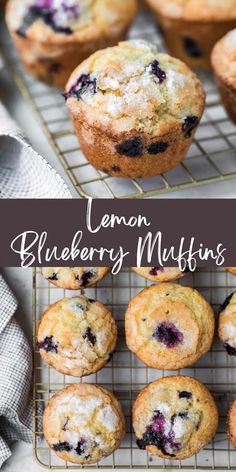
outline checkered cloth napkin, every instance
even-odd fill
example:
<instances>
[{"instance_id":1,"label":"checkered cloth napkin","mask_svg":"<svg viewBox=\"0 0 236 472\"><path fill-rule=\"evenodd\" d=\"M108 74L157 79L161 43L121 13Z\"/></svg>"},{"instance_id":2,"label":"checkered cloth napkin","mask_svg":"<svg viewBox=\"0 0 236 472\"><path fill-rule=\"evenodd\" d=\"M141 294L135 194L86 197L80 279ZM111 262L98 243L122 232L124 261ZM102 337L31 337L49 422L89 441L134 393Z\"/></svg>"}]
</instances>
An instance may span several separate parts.
<instances>
[{"instance_id":1,"label":"checkered cloth napkin","mask_svg":"<svg viewBox=\"0 0 236 472\"><path fill-rule=\"evenodd\" d=\"M71 198L71 195L64 181L42 156L39 155L32 147L28 140L10 117L3 105L0 102L0 198L47 198L51 199L60 198Z\"/></svg>"},{"instance_id":2,"label":"checkered cloth napkin","mask_svg":"<svg viewBox=\"0 0 236 472\"><path fill-rule=\"evenodd\" d=\"M32 356L30 348L24 335L14 316L17 306L17 301L2 276L0 274L0 468L3 462L11 456L11 445L13 441L20 440L31 443L32 441L32 405L31 388L32 366Z\"/></svg>"}]
</instances>

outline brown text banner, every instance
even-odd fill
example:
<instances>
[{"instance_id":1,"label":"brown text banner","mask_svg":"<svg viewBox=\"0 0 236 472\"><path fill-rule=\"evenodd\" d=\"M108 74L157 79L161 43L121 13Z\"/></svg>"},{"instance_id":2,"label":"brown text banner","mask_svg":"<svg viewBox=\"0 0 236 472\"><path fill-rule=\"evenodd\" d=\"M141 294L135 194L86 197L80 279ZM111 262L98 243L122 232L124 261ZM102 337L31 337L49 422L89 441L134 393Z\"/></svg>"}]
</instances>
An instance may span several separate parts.
<instances>
[{"instance_id":1,"label":"brown text banner","mask_svg":"<svg viewBox=\"0 0 236 472\"><path fill-rule=\"evenodd\" d=\"M234 216L236 212L236 200L230 200L102 200L0 200L1 228L0 262L1 266L105 266L114 266L114 271L118 272L122 266L180 266L183 270L187 268L194 269L195 265L210 267L226 265L236 266L236 249L234 223Z\"/></svg>"}]
</instances>

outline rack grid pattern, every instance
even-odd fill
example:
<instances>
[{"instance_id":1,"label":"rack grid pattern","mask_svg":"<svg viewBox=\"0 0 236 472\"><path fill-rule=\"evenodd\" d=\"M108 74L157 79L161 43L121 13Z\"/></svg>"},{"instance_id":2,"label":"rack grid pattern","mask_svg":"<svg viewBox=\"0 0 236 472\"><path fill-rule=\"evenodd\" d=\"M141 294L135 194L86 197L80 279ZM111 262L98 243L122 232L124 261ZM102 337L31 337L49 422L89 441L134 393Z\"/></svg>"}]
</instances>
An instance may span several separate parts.
<instances>
[{"instance_id":1,"label":"rack grid pattern","mask_svg":"<svg viewBox=\"0 0 236 472\"><path fill-rule=\"evenodd\" d=\"M36 338L37 326L42 313L48 305L65 296L74 296L74 293L59 289L47 283L38 269L34 272L33 285L33 316L34 338L34 447L36 457L40 464L49 469L76 469L81 468L59 459L54 452L49 449L43 438L41 422L42 411L44 406L55 392L72 383L79 381L97 383L113 391L122 403L126 418L126 436L119 449L113 454L98 464L84 467L91 469L155 469L160 470L167 469L236 470L236 451L229 443L226 431L226 416L230 403L236 396L236 359L227 355L216 336L211 351L202 358L192 367L173 372L161 371L148 368L133 355L128 349L125 342L124 327L124 315L128 301L150 283L128 269L124 269L116 276L109 274L96 288L86 289L85 294L90 298L96 298L108 306L116 319L119 330L119 340L117 349L112 361L98 373L84 378L80 380L58 373L42 361L36 346ZM131 422L131 412L132 404L140 390L148 383L160 377L173 374L178 375L188 375L196 378L206 384L214 396L218 404L220 416L219 428L214 440L197 455L185 461L169 461L156 458L137 448ZM179 283L192 286L199 290L212 305L217 316L219 306L232 291L236 290L236 278L228 273L224 269L212 270L200 269L194 273L187 274Z\"/></svg>"},{"instance_id":2,"label":"rack grid pattern","mask_svg":"<svg viewBox=\"0 0 236 472\"><path fill-rule=\"evenodd\" d=\"M164 193L230 179L236 176L236 144L235 127L226 114L224 109L220 103L218 93L213 78L211 74L201 74L200 78L202 79L207 95L207 106L193 144L184 162L166 174L151 178L135 180L111 177L95 169L85 158L81 151L63 98L60 91L49 87L30 78L24 71L20 64L13 47L9 43L10 39L6 32L6 39L3 45L3 53L8 64L24 97L31 105L48 139L70 178L73 185L80 196L86 198L90 197L99 198L137 198L157 196ZM144 11L138 17L130 33L130 39L142 38L155 43L160 50L164 50L162 39L149 13Z\"/></svg>"}]
</instances>

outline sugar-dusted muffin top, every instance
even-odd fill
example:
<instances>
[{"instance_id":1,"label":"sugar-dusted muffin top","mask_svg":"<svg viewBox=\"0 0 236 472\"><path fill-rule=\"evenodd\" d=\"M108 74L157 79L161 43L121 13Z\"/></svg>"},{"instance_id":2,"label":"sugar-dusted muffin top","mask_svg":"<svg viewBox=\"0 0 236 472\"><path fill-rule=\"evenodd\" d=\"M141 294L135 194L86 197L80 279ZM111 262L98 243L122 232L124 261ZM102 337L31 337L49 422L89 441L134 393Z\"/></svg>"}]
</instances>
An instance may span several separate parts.
<instances>
[{"instance_id":1,"label":"sugar-dusted muffin top","mask_svg":"<svg viewBox=\"0 0 236 472\"><path fill-rule=\"evenodd\" d=\"M97 283L108 273L109 269L108 267L54 267L48 268L44 267L42 270L42 274L49 282L58 287L71 290L74 290L86 288L92 286Z\"/></svg>"},{"instance_id":2,"label":"sugar-dusted muffin top","mask_svg":"<svg viewBox=\"0 0 236 472\"><path fill-rule=\"evenodd\" d=\"M50 400L44 414L43 423L43 428L45 437L50 446L61 458L70 462L78 463L93 463L110 454L118 447L120 442L124 435L124 418L120 405L112 393L98 386L90 384L76 384L62 390Z\"/></svg>"},{"instance_id":3,"label":"sugar-dusted muffin top","mask_svg":"<svg viewBox=\"0 0 236 472\"><path fill-rule=\"evenodd\" d=\"M225 347L229 355L236 356L236 292L235 292L228 296L221 307L221 311L219 319L219 336Z\"/></svg>"},{"instance_id":4,"label":"sugar-dusted muffin top","mask_svg":"<svg viewBox=\"0 0 236 472\"><path fill-rule=\"evenodd\" d=\"M128 0L124 3L119 0L111 0L9 0L7 11L7 15L8 23L12 29L16 31L22 36L27 36L43 42L48 40L53 41L73 41L74 39L84 41L94 39L101 35L111 37L119 32L121 27L123 28L125 24L129 24L136 12L136 0Z\"/></svg>"},{"instance_id":5,"label":"sugar-dusted muffin top","mask_svg":"<svg viewBox=\"0 0 236 472\"><path fill-rule=\"evenodd\" d=\"M182 62L165 54L159 53L154 45L141 40L132 40L134 41L121 42L118 46L99 51L83 62L72 74L66 87L65 96L73 113L76 113L76 106L80 102L80 112L91 110L90 118L86 112L86 117L90 124L108 127L114 132L131 130L148 132L157 136L167 133L174 128L181 129L186 138L191 136L193 129L197 126L203 111L205 96L201 83L194 73Z\"/></svg>"},{"instance_id":6,"label":"sugar-dusted muffin top","mask_svg":"<svg viewBox=\"0 0 236 472\"><path fill-rule=\"evenodd\" d=\"M212 21L217 20L221 21L236 18L236 0L185 0L146 0L154 9L156 9L163 15L170 18L184 19L192 21Z\"/></svg>"},{"instance_id":7,"label":"sugar-dusted muffin top","mask_svg":"<svg viewBox=\"0 0 236 472\"><path fill-rule=\"evenodd\" d=\"M133 407L133 423L137 439L137 444L140 449L147 449L150 453L171 459L183 459L192 455L205 445L212 437L217 428L218 419L218 415L215 403L212 396L204 386L196 380L188 377L166 377L158 380L148 385L145 389L141 391Z\"/></svg>"},{"instance_id":8,"label":"sugar-dusted muffin top","mask_svg":"<svg viewBox=\"0 0 236 472\"><path fill-rule=\"evenodd\" d=\"M222 77L223 80L226 80L229 85L236 87L236 28L227 34L219 41L218 41L213 50L212 56L212 60L213 66L218 76Z\"/></svg>"},{"instance_id":9,"label":"sugar-dusted muffin top","mask_svg":"<svg viewBox=\"0 0 236 472\"><path fill-rule=\"evenodd\" d=\"M179 268L175 267L143 267L137 268L139 267L133 267L132 269L138 274L143 277L154 282L163 282L174 281L179 279L183 277L187 271L182 272Z\"/></svg>"},{"instance_id":10,"label":"sugar-dusted muffin top","mask_svg":"<svg viewBox=\"0 0 236 472\"><path fill-rule=\"evenodd\" d=\"M37 337L38 345L41 354L45 361L51 365L57 370L66 374L76 376L80 376L87 375L100 369L110 360L115 348L117 340L117 329L116 324L111 314L102 303L89 299L84 296L69 298L64 298L48 308L42 317L38 330Z\"/></svg>"}]
</instances>

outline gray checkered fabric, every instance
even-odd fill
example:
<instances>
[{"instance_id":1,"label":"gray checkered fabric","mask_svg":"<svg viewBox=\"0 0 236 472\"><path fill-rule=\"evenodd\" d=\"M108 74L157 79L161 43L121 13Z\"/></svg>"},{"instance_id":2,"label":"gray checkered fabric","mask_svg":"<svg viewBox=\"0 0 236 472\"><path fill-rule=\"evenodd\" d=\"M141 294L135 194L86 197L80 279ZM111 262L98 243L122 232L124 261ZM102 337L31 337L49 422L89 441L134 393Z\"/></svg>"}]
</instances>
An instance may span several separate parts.
<instances>
[{"instance_id":1,"label":"gray checkered fabric","mask_svg":"<svg viewBox=\"0 0 236 472\"><path fill-rule=\"evenodd\" d=\"M14 440L21 440L27 442L32 442L32 400L31 389L32 367L32 354L27 341L20 327L14 318L14 314L17 307L17 301L1 275L0 276L0 468L3 462L11 456L11 445Z\"/></svg>"},{"instance_id":2,"label":"gray checkered fabric","mask_svg":"<svg viewBox=\"0 0 236 472\"><path fill-rule=\"evenodd\" d=\"M51 199L60 198L71 198L71 195L64 181L42 156L39 155L32 147L21 131L9 116L6 110L0 102L0 198L47 198Z\"/></svg>"}]
</instances>

